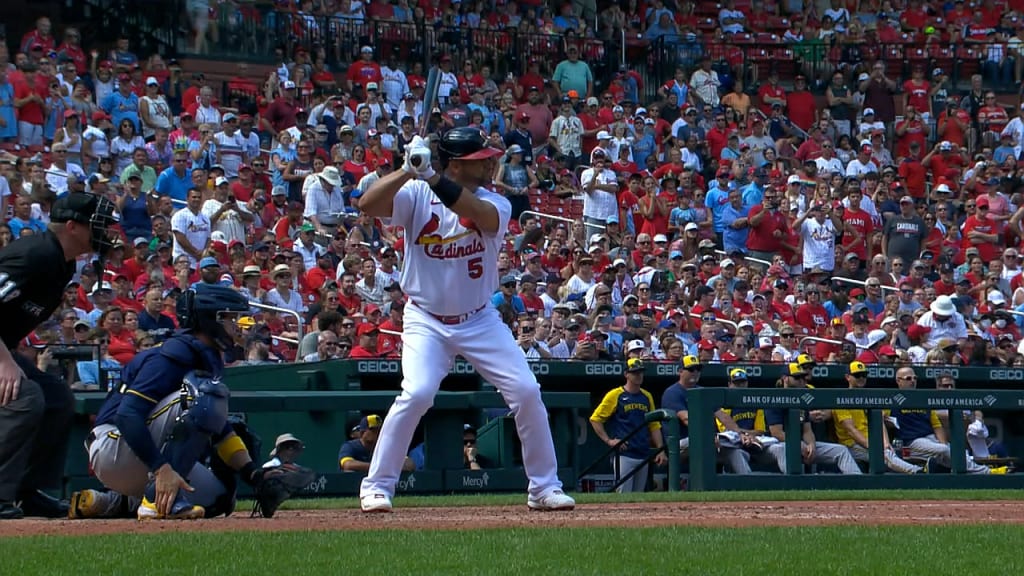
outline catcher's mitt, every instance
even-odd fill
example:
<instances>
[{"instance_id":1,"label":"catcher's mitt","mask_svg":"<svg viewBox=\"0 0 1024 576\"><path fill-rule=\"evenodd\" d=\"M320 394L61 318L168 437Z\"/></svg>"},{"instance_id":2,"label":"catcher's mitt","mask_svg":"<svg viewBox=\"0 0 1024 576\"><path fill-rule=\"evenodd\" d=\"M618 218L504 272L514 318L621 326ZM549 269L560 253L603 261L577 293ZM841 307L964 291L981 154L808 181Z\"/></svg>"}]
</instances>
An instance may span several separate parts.
<instances>
[{"instance_id":1,"label":"catcher's mitt","mask_svg":"<svg viewBox=\"0 0 1024 576\"><path fill-rule=\"evenodd\" d=\"M266 518L271 518L281 504L295 494L303 490L314 481L316 474L312 469L295 464L284 464L264 471L262 477L256 487L254 497L255 501L251 517L255 517L258 513Z\"/></svg>"}]
</instances>

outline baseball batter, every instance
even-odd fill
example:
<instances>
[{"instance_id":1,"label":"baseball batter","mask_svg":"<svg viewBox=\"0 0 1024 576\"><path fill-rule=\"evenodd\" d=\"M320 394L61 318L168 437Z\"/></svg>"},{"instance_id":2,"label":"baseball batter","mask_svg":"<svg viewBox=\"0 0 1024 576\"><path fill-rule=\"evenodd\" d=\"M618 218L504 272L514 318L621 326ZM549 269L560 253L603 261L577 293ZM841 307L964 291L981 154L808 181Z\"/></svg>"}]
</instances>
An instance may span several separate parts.
<instances>
[{"instance_id":1,"label":"baseball batter","mask_svg":"<svg viewBox=\"0 0 1024 576\"><path fill-rule=\"evenodd\" d=\"M361 484L360 499L363 512L390 512L396 485L416 427L431 404L456 355L464 356L487 381L497 386L514 415L523 450L523 462L529 481L528 507L537 510L567 510L575 507L574 500L562 492L551 434L538 383L509 330L489 301L498 283L497 262L512 209L507 199L484 188L491 183L500 150L488 147L486 136L476 128L453 128L442 137L438 148L444 175L433 171L429 142L416 136L407 148L404 168L380 179L363 195L359 207L372 217L390 217L392 224L406 229L405 263L399 283L410 300L405 312L402 391L384 419L367 478Z\"/></svg>"}]
</instances>

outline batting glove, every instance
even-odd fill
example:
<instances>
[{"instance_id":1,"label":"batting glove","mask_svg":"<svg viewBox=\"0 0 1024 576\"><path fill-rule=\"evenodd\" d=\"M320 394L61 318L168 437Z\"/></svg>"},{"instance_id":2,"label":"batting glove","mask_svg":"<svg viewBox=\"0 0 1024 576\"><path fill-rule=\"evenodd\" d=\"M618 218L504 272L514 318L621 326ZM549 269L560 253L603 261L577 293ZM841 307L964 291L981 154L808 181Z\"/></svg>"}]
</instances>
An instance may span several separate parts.
<instances>
[{"instance_id":1,"label":"batting glove","mask_svg":"<svg viewBox=\"0 0 1024 576\"><path fill-rule=\"evenodd\" d=\"M406 148L406 158L403 170L413 176L421 180L426 180L434 176L435 172L432 167L431 162L431 151L429 146L425 146L413 147L411 146Z\"/></svg>"}]
</instances>

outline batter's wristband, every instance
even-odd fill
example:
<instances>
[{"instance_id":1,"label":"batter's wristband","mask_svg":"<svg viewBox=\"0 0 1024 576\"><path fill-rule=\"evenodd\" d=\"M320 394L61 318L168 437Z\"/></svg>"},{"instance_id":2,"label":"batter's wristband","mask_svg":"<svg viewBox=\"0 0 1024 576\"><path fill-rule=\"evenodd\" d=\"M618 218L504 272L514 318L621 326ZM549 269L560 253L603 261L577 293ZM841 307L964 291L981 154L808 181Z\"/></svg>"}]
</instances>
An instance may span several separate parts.
<instances>
[{"instance_id":1,"label":"batter's wristband","mask_svg":"<svg viewBox=\"0 0 1024 576\"><path fill-rule=\"evenodd\" d=\"M463 187L444 176L441 176L436 184L431 186L431 188L437 197L446 207L451 208L457 202L461 195Z\"/></svg>"}]
</instances>

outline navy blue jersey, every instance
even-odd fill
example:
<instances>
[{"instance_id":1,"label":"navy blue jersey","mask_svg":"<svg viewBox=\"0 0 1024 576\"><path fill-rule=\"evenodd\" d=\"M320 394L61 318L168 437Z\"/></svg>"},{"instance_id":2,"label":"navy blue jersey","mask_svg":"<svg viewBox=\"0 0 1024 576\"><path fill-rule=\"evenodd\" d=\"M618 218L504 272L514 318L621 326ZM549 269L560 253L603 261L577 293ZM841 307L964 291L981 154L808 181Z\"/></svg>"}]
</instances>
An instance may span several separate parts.
<instances>
[{"instance_id":1,"label":"navy blue jersey","mask_svg":"<svg viewBox=\"0 0 1024 576\"><path fill-rule=\"evenodd\" d=\"M626 450L621 454L633 458L645 458L649 453L651 445L651 432L660 429L660 422L645 423L646 414L654 410L653 396L646 390L641 388L637 393L630 393L622 385L609 391L591 416L589 420L603 423L609 437L622 439L635 429L641 428L628 442Z\"/></svg>"},{"instance_id":2,"label":"navy blue jersey","mask_svg":"<svg viewBox=\"0 0 1024 576\"><path fill-rule=\"evenodd\" d=\"M339 450L338 463L339 471L345 462L351 460L362 462L369 463L371 459L371 453L363 444L359 438L345 442Z\"/></svg>"},{"instance_id":3,"label":"navy blue jersey","mask_svg":"<svg viewBox=\"0 0 1024 576\"><path fill-rule=\"evenodd\" d=\"M929 435L934 434L934 429L941 426L937 416L931 410L915 409L902 409L896 408L891 411L891 415L895 418L899 428L897 434L900 440L907 444L915 440Z\"/></svg>"},{"instance_id":4,"label":"navy blue jersey","mask_svg":"<svg viewBox=\"0 0 1024 576\"><path fill-rule=\"evenodd\" d=\"M661 407L674 413L688 409L687 394L687 390L677 383L668 387L663 394ZM688 437L688 426L684 424L680 421L680 438L684 438Z\"/></svg>"},{"instance_id":5,"label":"navy blue jersey","mask_svg":"<svg viewBox=\"0 0 1024 576\"><path fill-rule=\"evenodd\" d=\"M185 375L192 371L205 371L218 378L223 372L224 365L218 351L203 344L194 336L184 333L177 333L160 346L138 353L122 371L122 385L117 389L112 391L97 416L96 425L107 424L117 425L115 421L118 410L125 396L130 394L147 401L154 407L169 395L179 392Z\"/></svg>"},{"instance_id":6,"label":"navy blue jersey","mask_svg":"<svg viewBox=\"0 0 1024 576\"><path fill-rule=\"evenodd\" d=\"M786 409L773 408L775 409L765 409L764 412L765 425L770 428L773 425L778 425L785 426ZM800 419L801 423L809 423L811 422L808 411L800 410Z\"/></svg>"},{"instance_id":7,"label":"navy blue jersey","mask_svg":"<svg viewBox=\"0 0 1024 576\"><path fill-rule=\"evenodd\" d=\"M175 325L173 320L169 317L163 314L158 314L155 318L144 310L138 313L138 325L139 329L145 331L153 338L155 343L160 343L165 341L172 335L175 330Z\"/></svg>"}]
</instances>

